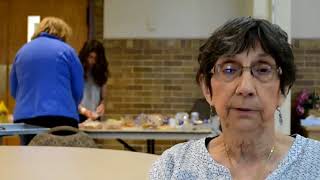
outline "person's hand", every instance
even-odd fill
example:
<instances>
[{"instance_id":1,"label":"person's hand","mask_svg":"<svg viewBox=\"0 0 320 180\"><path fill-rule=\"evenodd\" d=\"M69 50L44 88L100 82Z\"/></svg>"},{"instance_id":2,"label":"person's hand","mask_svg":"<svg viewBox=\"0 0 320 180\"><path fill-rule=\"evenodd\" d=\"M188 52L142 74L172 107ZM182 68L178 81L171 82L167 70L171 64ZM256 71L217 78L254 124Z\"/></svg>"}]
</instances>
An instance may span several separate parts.
<instances>
[{"instance_id":1,"label":"person's hand","mask_svg":"<svg viewBox=\"0 0 320 180\"><path fill-rule=\"evenodd\" d=\"M90 110L83 107L80 107L80 113L88 118L88 119L95 120L99 117L98 116L96 112L90 111Z\"/></svg>"},{"instance_id":2,"label":"person's hand","mask_svg":"<svg viewBox=\"0 0 320 180\"><path fill-rule=\"evenodd\" d=\"M84 116L85 116L90 119L94 120L95 118L94 117L94 113L91 111L87 109L84 111Z\"/></svg>"},{"instance_id":3,"label":"person's hand","mask_svg":"<svg viewBox=\"0 0 320 180\"><path fill-rule=\"evenodd\" d=\"M96 109L96 113L100 116L104 114L105 110L105 106L104 103L101 103Z\"/></svg>"}]
</instances>

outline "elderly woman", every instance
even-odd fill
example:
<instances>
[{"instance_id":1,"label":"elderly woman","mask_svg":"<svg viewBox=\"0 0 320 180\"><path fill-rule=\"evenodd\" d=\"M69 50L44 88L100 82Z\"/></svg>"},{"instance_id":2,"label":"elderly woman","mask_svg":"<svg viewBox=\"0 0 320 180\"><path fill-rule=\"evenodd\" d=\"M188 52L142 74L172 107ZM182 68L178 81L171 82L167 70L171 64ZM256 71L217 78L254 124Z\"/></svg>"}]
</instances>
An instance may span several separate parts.
<instances>
[{"instance_id":1,"label":"elderly woman","mask_svg":"<svg viewBox=\"0 0 320 180\"><path fill-rule=\"evenodd\" d=\"M23 123L51 128L57 126L69 126L78 127L78 106L82 98L84 85L83 78L83 69L77 54L73 48L67 43L71 35L71 27L61 19L54 17L46 17L39 24L30 42L26 44L17 52L10 75L10 85L11 95L15 98L16 102L14 113L14 123ZM27 144L33 136L24 136L22 144Z\"/></svg>"},{"instance_id":2,"label":"elderly woman","mask_svg":"<svg viewBox=\"0 0 320 180\"><path fill-rule=\"evenodd\" d=\"M207 102L215 109L220 118L223 133L216 137L211 137L179 144L164 152L160 159L155 162L150 173L150 179L244 179L248 180L267 179L320 179L320 143L314 140L308 139L298 135L290 137L276 132L275 128L274 115L288 93L295 79L295 69L292 50L287 42L287 34L276 25L272 24L265 20L248 17L242 17L231 20L215 31L209 39L200 49L198 60L200 66L197 78Z\"/></svg>"}]
</instances>

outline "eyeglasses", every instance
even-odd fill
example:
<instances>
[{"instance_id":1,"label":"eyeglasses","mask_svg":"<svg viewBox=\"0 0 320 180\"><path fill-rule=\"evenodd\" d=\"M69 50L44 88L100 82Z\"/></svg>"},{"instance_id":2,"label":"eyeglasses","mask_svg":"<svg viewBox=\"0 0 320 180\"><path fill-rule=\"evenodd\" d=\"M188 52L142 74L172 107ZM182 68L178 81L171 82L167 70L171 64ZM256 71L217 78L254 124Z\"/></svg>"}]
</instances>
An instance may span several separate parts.
<instances>
[{"instance_id":1,"label":"eyeglasses","mask_svg":"<svg viewBox=\"0 0 320 180\"><path fill-rule=\"evenodd\" d=\"M271 81L279 77L282 73L282 72L281 68L276 66L277 65L271 65L267 63L257 63L251 66L247 67L235 62L225 62L227 63L218 64L213 67L211 71L211 72L216 79L227 82L230 82L234 80L242 75L243 71L248 70L250 70L251 75L258 80L263 83Z\"/></svg>"}]
</instances>

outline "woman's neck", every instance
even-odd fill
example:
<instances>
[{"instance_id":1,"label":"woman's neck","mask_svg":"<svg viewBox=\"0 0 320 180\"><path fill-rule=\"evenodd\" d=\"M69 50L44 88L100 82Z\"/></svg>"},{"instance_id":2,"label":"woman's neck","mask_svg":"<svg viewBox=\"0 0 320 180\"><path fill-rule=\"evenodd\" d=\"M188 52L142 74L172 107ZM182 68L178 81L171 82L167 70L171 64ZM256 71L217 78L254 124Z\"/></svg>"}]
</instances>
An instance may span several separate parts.
<instances>
[{"instance_id":1,"label":"woman's neck","mask_svg":"<svg viewBox=\"0 0 320 180\"><path fill-rule=\"evenodd\" d=\"M259 130L243 132L240 134L235 131L231 131L225 130L221 136L221 140L223 144L227 157L238 163L255 162L262 161L266 160L275 147L276 145L276 135L274 129L270 130L262 129L264 130Z\"/></svg>"},{"instance_id":2,"label":"woman's neck","mask_svg":"<svg viewBox=\"0 0 320 180\"><path fill-rule=\"evenodd\" d=\"M244 179L265 179L272 170L276 169L277 165L284 156L289 150L293 142L293 138L280 134L276 134L273 128L266 128L271 131L262 130L255 132L238 132L223 129L223 133L218 137L214 139L209 143L208 150L214 160L223 165L229 169L232 176Z\"/></svg>"}]
</instances>

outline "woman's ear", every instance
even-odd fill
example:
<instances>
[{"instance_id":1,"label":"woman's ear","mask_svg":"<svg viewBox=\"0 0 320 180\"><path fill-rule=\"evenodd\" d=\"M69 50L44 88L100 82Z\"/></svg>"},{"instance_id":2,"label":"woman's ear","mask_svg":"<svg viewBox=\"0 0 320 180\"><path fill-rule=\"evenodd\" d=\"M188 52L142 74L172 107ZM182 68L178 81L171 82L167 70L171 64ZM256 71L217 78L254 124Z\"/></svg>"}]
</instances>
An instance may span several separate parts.
<instances>
[{"instance_id":1,"label":"woman's ear","mask_svg":"<svg viewBox=\"0 0 320 180\"><path fill-rule=\"evenodd\" d=\"M208 86L207 86L203 77L201 77L200 85L201 87L202 92L206 100L210 105L211 106L213 106L212 97L212 95Z\"/></svg>"}]
</instances>

